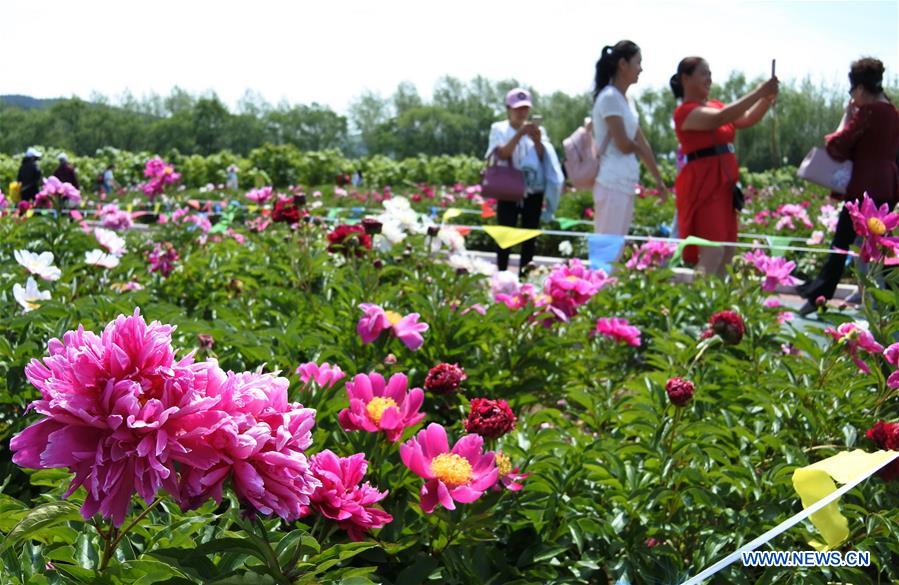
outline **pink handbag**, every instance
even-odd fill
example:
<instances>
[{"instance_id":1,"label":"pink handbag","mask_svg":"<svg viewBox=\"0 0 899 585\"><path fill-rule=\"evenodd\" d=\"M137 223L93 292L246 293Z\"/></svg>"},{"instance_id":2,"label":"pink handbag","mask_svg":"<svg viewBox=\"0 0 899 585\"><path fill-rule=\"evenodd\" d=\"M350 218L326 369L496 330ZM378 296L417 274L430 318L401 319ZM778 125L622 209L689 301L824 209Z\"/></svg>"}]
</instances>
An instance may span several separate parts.
<instances>
[{"instance_id":1,"label":"pink handbag","mask_svg":"<svg viewBox=\"0 0 899 585\"><path fill-rule=\"evenodd\" d=\"M592 190L600 167L600 160L608 145L611 134L607 134L599 151L596 150L592 132L581 126L573 134L563 141L563 147L565 151L565 160L564 164L568 179L574 188L580 190Z\"/></svg>"},{"instance_id":2,"label":"pink handbag","mask_svg":"<svg viewBox=\"0 0 899 585\"><path fill-rule=\"evenodd\" d=\"M526 194L526 185L522 171L515 169L510 159L508 166L497 164L498 159L495 148L487 158L488 167L482 172L481 187L481 196L489 198L493 198L499 201L521 202Z\"/></svg>"},{"instance_id":3,"label":"pink handbag","mask_svg":"<svg viewBox=\"0 0 899 585\"><path fill-rule=\"evenodd\" d=\"M847 188L852 176L853 165L851 161L837 162L822 148L815 147L808 154L799 166L798 176L807 181L825 187L838 194L846 194Z\"/></svg>"}]
</instances>

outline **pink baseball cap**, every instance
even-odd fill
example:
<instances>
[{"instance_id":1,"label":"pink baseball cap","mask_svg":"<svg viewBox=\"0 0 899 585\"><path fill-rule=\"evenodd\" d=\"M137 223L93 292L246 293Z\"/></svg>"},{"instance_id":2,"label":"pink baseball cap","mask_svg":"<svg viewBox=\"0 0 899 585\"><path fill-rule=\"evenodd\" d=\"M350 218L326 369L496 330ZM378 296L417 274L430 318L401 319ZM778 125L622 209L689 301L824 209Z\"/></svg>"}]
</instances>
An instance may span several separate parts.
<instances>
[{"instance_id":1,"label":"pink baseball cap","mask_svg":"<svg viewBox=\"0 0 899 585\"><path fill-rule=\"evenodd\" d=\"M526 90L522 88L514 88L507 93L505 99L505 105L513 109L525 106L530 107L532 106L530 93Z\"/></svg>"}]
</instances>

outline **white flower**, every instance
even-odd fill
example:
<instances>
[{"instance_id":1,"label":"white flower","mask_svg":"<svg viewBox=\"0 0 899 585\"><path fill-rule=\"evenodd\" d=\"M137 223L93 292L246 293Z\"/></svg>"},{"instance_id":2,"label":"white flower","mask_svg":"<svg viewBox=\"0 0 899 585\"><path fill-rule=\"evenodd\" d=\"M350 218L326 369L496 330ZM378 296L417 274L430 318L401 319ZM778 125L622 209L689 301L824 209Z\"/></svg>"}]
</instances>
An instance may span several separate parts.
<instances>
[{"instance_id":1,"label":"white flower","mask_svg":"<svg viewBox=\"0 0 899 585\"><path fill-rule=\"evenodd\" d=\"M462 268L473 274L479 274L487 276L491 276L497 272L495 264L470 255L465 253L456 253L449 256L448 261L449 265L457 269Z\"/></svg>"},{"instance_id":2,"label":"white flower","mask_svg":"<svg viewBox=\"0 0 899 585\"><path fill-rule=\"evenodd\" d=\"M559 243L558 249L560 253L566 256L572 255L573 251L573 247L571 241L565 240Z\"/></svg>"},{"instance_id":3,"label":"white flower","mask_svg":"<svg viewBox=\"0 0 899 585\"><path fill-rule=\"evenodd\" d=\"M15 250L14 256L17 262L28 270L31 274L35 274L46 280L58 280L61 275L61 270L53 265L54 256L52 252L44 252L40 254L35 254L27 250Z\"/></svg>"},{"instance_id":4,"label":"white flower","mask_svg":"<svg viewBox=\"0 0 899 585\"><path fill-rule=\"evenodd\" d=\"M119 236L113 231L97 227L94 231L95 238L100 245L107 249L109 253L119 257L123 255L127 251L125 245L126 243L124 239Z\"/></svg>"},{"instance_id":5,"label":"white flower","mask_svg":"<svg viewBox=\"0 0 899 585\"><path fill-rule=\"evenodd\" d=\"M18 283L13 285L13 295L17 302L24 308L25 312L28 312L39 307L40 301L52 299L50 291L39 291L37 284L33 277L29 277L24 288Z\"/></svg>"},{"instance_id":6,"label":"white flower","mask_svg":"<svg viewBox=\"0 0 899 585\"><path fill-rule=\"evenodd\" d=\"M520 287L519 280L517 274L507 271L499 271L491 276L490 283L491 290L494 296L497 294L515 294Z\"/></svg>"},{"instance_id":7,"label":"white flower","mask_svg":"<svg viewBox=\"0 0 899 585\"><path fill-rule=\"evenodd\" d=\"M458 230L451 228L441 228L432 242L432 251L438 251L444 246L449 249L450 253L465 251L465 240Z\"/></svg>"},{"instance_id":8,"label":"white flower","mask_svg":"<svg viewBox=\"0 0 899 585\"><path fill-rule=\"evenodd\" d=\"M806 245L816 245L822 243L824 239L824 232L819 230L815 230L812 234L810 238L806 240Z\"/></svg>"},{"instance_id":9,"label":"white flower","mask_svg":"<svg viewBox=\"0 0 899 585\"><path fill-rule=\"evenodd\" d=\"M85 262L90 265L97 266L101 266L107 268L113 268L119 264L119 258L114 255L104 253L104 251L99 249L95 249L85 253Z\"/></svg>"}]
</instances>

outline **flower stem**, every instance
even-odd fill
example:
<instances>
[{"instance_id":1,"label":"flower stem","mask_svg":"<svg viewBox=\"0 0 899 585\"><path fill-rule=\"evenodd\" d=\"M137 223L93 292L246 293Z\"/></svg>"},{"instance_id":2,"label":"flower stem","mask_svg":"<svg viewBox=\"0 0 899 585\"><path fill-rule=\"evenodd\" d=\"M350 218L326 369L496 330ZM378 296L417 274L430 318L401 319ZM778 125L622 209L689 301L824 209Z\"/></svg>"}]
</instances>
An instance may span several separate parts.
<instances>
[{"instance_id":1,"label":"flower stem","mask_svg":"<svg viewBox=\"0 0 899 585\"><path fill-rule=\"evenodd\" d=\"M125 535L145 517L149 514L149 512L161 502L161 499L157 498L146 508L129 524L122 530L117 533L113 526L105 539L107 542L102 555L99 570L101 572L105 570L117 547ZM110 543L109 539L115 534L116 536Z\"/></svg>"}]
</instances>

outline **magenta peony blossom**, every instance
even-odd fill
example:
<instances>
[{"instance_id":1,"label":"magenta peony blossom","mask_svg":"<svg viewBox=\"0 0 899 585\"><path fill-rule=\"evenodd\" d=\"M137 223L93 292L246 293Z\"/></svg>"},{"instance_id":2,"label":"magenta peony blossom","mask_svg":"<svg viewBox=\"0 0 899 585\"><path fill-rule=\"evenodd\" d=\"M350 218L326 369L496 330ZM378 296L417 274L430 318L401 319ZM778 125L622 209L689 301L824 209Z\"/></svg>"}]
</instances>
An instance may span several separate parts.
<instances>
[{"instance_id":1,"label":"magenta peony blossom","mask_svg":"<svg viewBox=\"0 0 899 585\"><path fill-rule=\"evenodd\" d=\"M148 252L147 258L149 265L148 272L159 272L163 278L167 278L175 268L175 262L179 260L179 255L171 243L167 242L155 244L152 250Z\"/></svg>"},{"instance_id":2,"label":"magenta peony blossom","mask_svg":"<svg viewBox=\"0 0 899 585\"><path fill-rule=\"evenodd\" d=\"M386 311L380 306L367 303L363 303L358 306L366 313L357 323L357 331L364 344L370 343L376 340L384 330L390 329L396 337L400 339L409 349L414 351L420 348L423 343L422 333L428 330L429 326L425 323L418 323L419 313L413 313L403 316L393 311Z\"/></svg>"},{"instance_id":3,"label":"magenta peony blossom","mask_svg":"<svg viewBox=\"0 0 899 585\"><path fill-rule=\"evenodd\" d=\"M858 367L861 372L868 374L870 373L870 367L858 356L858 351L860 350L870 353L880 353L884 351L883 346L876 342L871 333L862 327L855 323L844 323L835 328L829 327L825 329L825 334L832 336L837 343L845 345L852 360Z\"/></svg>"},{"instance_id":4,"label":"magenta peony blossom","mask_svg":"<svg viewBox=\"0 0 899 585\"><path fill-rule=\"evenodd\" d=\"M895 256L899 246L899 237L885 235L899 225L899 213L889 211L889 206L885 203L878 208L872 199L865 193L861 204L854 202L848 202L844 205L849 212L856 233L864 239L860 252L860 258L862 262L868 262L880 260L886 251L888 256Z\"/></svg>"},{"instance_id":5,"label":"magenta peony blossom","mask_svg":"<svg viewBox=\"0 0 899 585\"><path fill-rule=\"evenodd\" d=\"M764 274L765 278L762 284L762 290L769 292L774 291L779 285L786 286L795 286L800 281L791 275L796 266L795 262L789 261L782 257L769 257L762 250L755 249L750 252L743 255L744 260L754 265L758 272Z\"/></svg>"},{"instance_id":6,"label":"magenta peony blossom","mask_svg":"<svg viewBox=\"0 0 899 585\"><path fill-rule=\"evenodd\" d=\"M155 322L147 324L136 309L131 317L120 316L108 325L100 336L81 328L65 333L62 340L52 339L48 345L49 355L41 360L32 360L25 370L27 379L41 392L41 398L28 406L44 416L12 439L13 461L20 466L32 468L66 468L75 475L64 498L82 486L87 492L81 511L86 520L98 512L120 526L125 520L134 492L149 503L161 487L174 494L178 493L176 461L190 462L189 433L183 432L195 426L193 420L217 401L196 391L190 356L176 362L171 344L172 327Z\"/></svg>"},{"instance_id":7,"label":"magenta peony blossom","mask_svg":"<svg viewBox=\"0 0 899 585\"><path fill-rule=\"evenodd\" d=\"M592 335L600 334L613 339L616 341L626 343L635 347L639 347L641 343L641 331L636 327L629 325L628 320L621 318L601 318L597 320L596 327Z\"/></svg>"},{"instance_id":8,"label":"magenta peony blossom","mask_svg":"<svg viewBox=\"0 0 899 585\"><path fill-rule=\"evenodd\" d=\"M165 188L178 182L181 178L181 174L174 171L174 167L168 164L157 156L147 161L145 167L144 174L149 180L140 187L143 191L151 200L164 192Z\"/></svg>"},{"instance_id":9,"label":"magenta peony blossom","mask_svg":"<svg viewBox=\"0 0 899 585\"><path fill-rule=\"evenodd\" d=\"M196 507L211 496L220 502L223 483L230 477L235 492L240 499L264 515L275 514L289 522L298 519L309 504L311 494L321 484L312 474L304 452L312 443L311 431L315 423L315 411L287 401L288 379L268 374L223 372L213 360L193 366L196 387L207 397L217 399L214 408L191 419L183 432L190 440L190 452L183 456L188 465L183 472L180 487L181 506L185 509Z\"/></svg>"},{"instance_id":10,"label":"magenta peony blossom","mask_svg":"<svg viewBox=\"0 0 899 585\"><path fill-rule=\"evenodd\" d=\"M78 206L81 202L81 198L80 191L68 182L62 182L56 176L52 176L44 180L43 188L35 197L34 203L36 207L52 207L57 200L70 206Z\"/></svg>"},{"instance_id":11,"label":"magenta peony blossom","mask_svg":"<svg viewBox=\"0 0 899 585\"><path fill-rule=\"evenodd\" d=\"M374 372L367 375L357 374L352 381L345 384L349 400L349 407L339 411L339 421L343 429L348 431L361 430L372 432L384 431L389 441L396 442L401 436L405 428L414 426L424 419L425 414L419 412L425 395L420 388L413 388L407 392L408 380L404 374L394 374L386 383L383 376Z\"/></svg>"},{"instance_id":12,"label":"magenta peony blossom","mask_svg":"<svg viewBox=\"0 0 899 585\"><path fill-rule=\"evenodd\" d=\"M573 317L576 313L578 307L585 304L604 287L617 281L609 277L603 270L592 270L583 264L581 260L574 258L566 264L556 266L544 282L544 292L551 300L550 304L568 318Z\"/></svg>"},{"instance_id":13,"label":"magenta peony blossom","mask_svg":"<svg viewBox=\"0 0 899 585\"><path fill-rule=\"evenodd\" d=\"M510 458L501 451L496 451L496 462L498 473L498 480L492 487L493 491L500 491L504 488L513 491L520 491L524 487L521 482L530 475L519 473L519 468L513 468Z\"/></svg>"},{"instance_id":14,"label":"magenta peony blossom","mask_svg":"<svg viewBox=\"0 0 899 585\"><path fill-rule=\"evenodd\" d=\"M662 266L668 259L672 257L676 248L676 244L669 242L657 240L650 240L636 249L631 257L626 264L627 269L635 269L640 271L644 271L652 267Z\"/></svg>"},{"instance_id":15,"label":"magenta peony blossom","mask_svg":"<svg viewBox=\"0 0 899 585\"><path fill-rule=\"evenodd\" d=\"M332 366L326 362L320 366L313 362L308 362L301 365L296 369L296 373L300 375L300 379L304 384L308 384L310 380L314 381L321 389L330 388L340 380L345 377L345 373L336 365Z\"/></svg>"},{"instance_id":16,"label":"magenta peony blossom","mask_svg":"<svg viewBox=\"0 0 899 585\"><path fill-rule=\"evenodd\" d=\"M249 190L245 195L248 199L260 205L263 204L272 198L273 194L273 187L269 186Z\"/></svg>"},{"instance_id":17,"label":"magenta peony blossom","mask_svg":"<svg viewBox=\"0 0 899 585\"><path fill-rule=\"evenodd\" d=\"M899 366L899 343L893 343L882 352L887 363L895 367ZM899 368L890 374L887 381L889 387L894 389L899 388Z\"/></svg>"},{"instance_id":18,"label":"magenta peony blossom","mask_svg":"<svg viewBox=\"0 0 899 585\"><path fill-rule=\"evenodd\" d=\"M359 485L366 473L368 463L363 452L347 457L339 457L328 449L310 458L312 473L322 485L315 490L310 499L312 508L326 518L337 521L339 528L346 530L351 540L358 541L363 539L366 531L384 526L394 520L391 515L373 505L387 496L387 491L381 492L367 483Z\"/></svg>"},{"instance_id":19,"label":"magenta peony blossom","mask_svg":"<svg viewBox=\"0 0 899 585\"><path fill-rule=\"evenodd\" d=\"M400 447L400 455L403 462L412 472L426 480L420 491L420 506L425 513L431 513L438 503L451 511L455 509L455 502L472 503L497 482L498 476L495 454L491 451L483 452L483 438L478 435L466 435L460 438L450 451L445 429L441 425L432 423Z\"/></svg>"}]
</instances>

